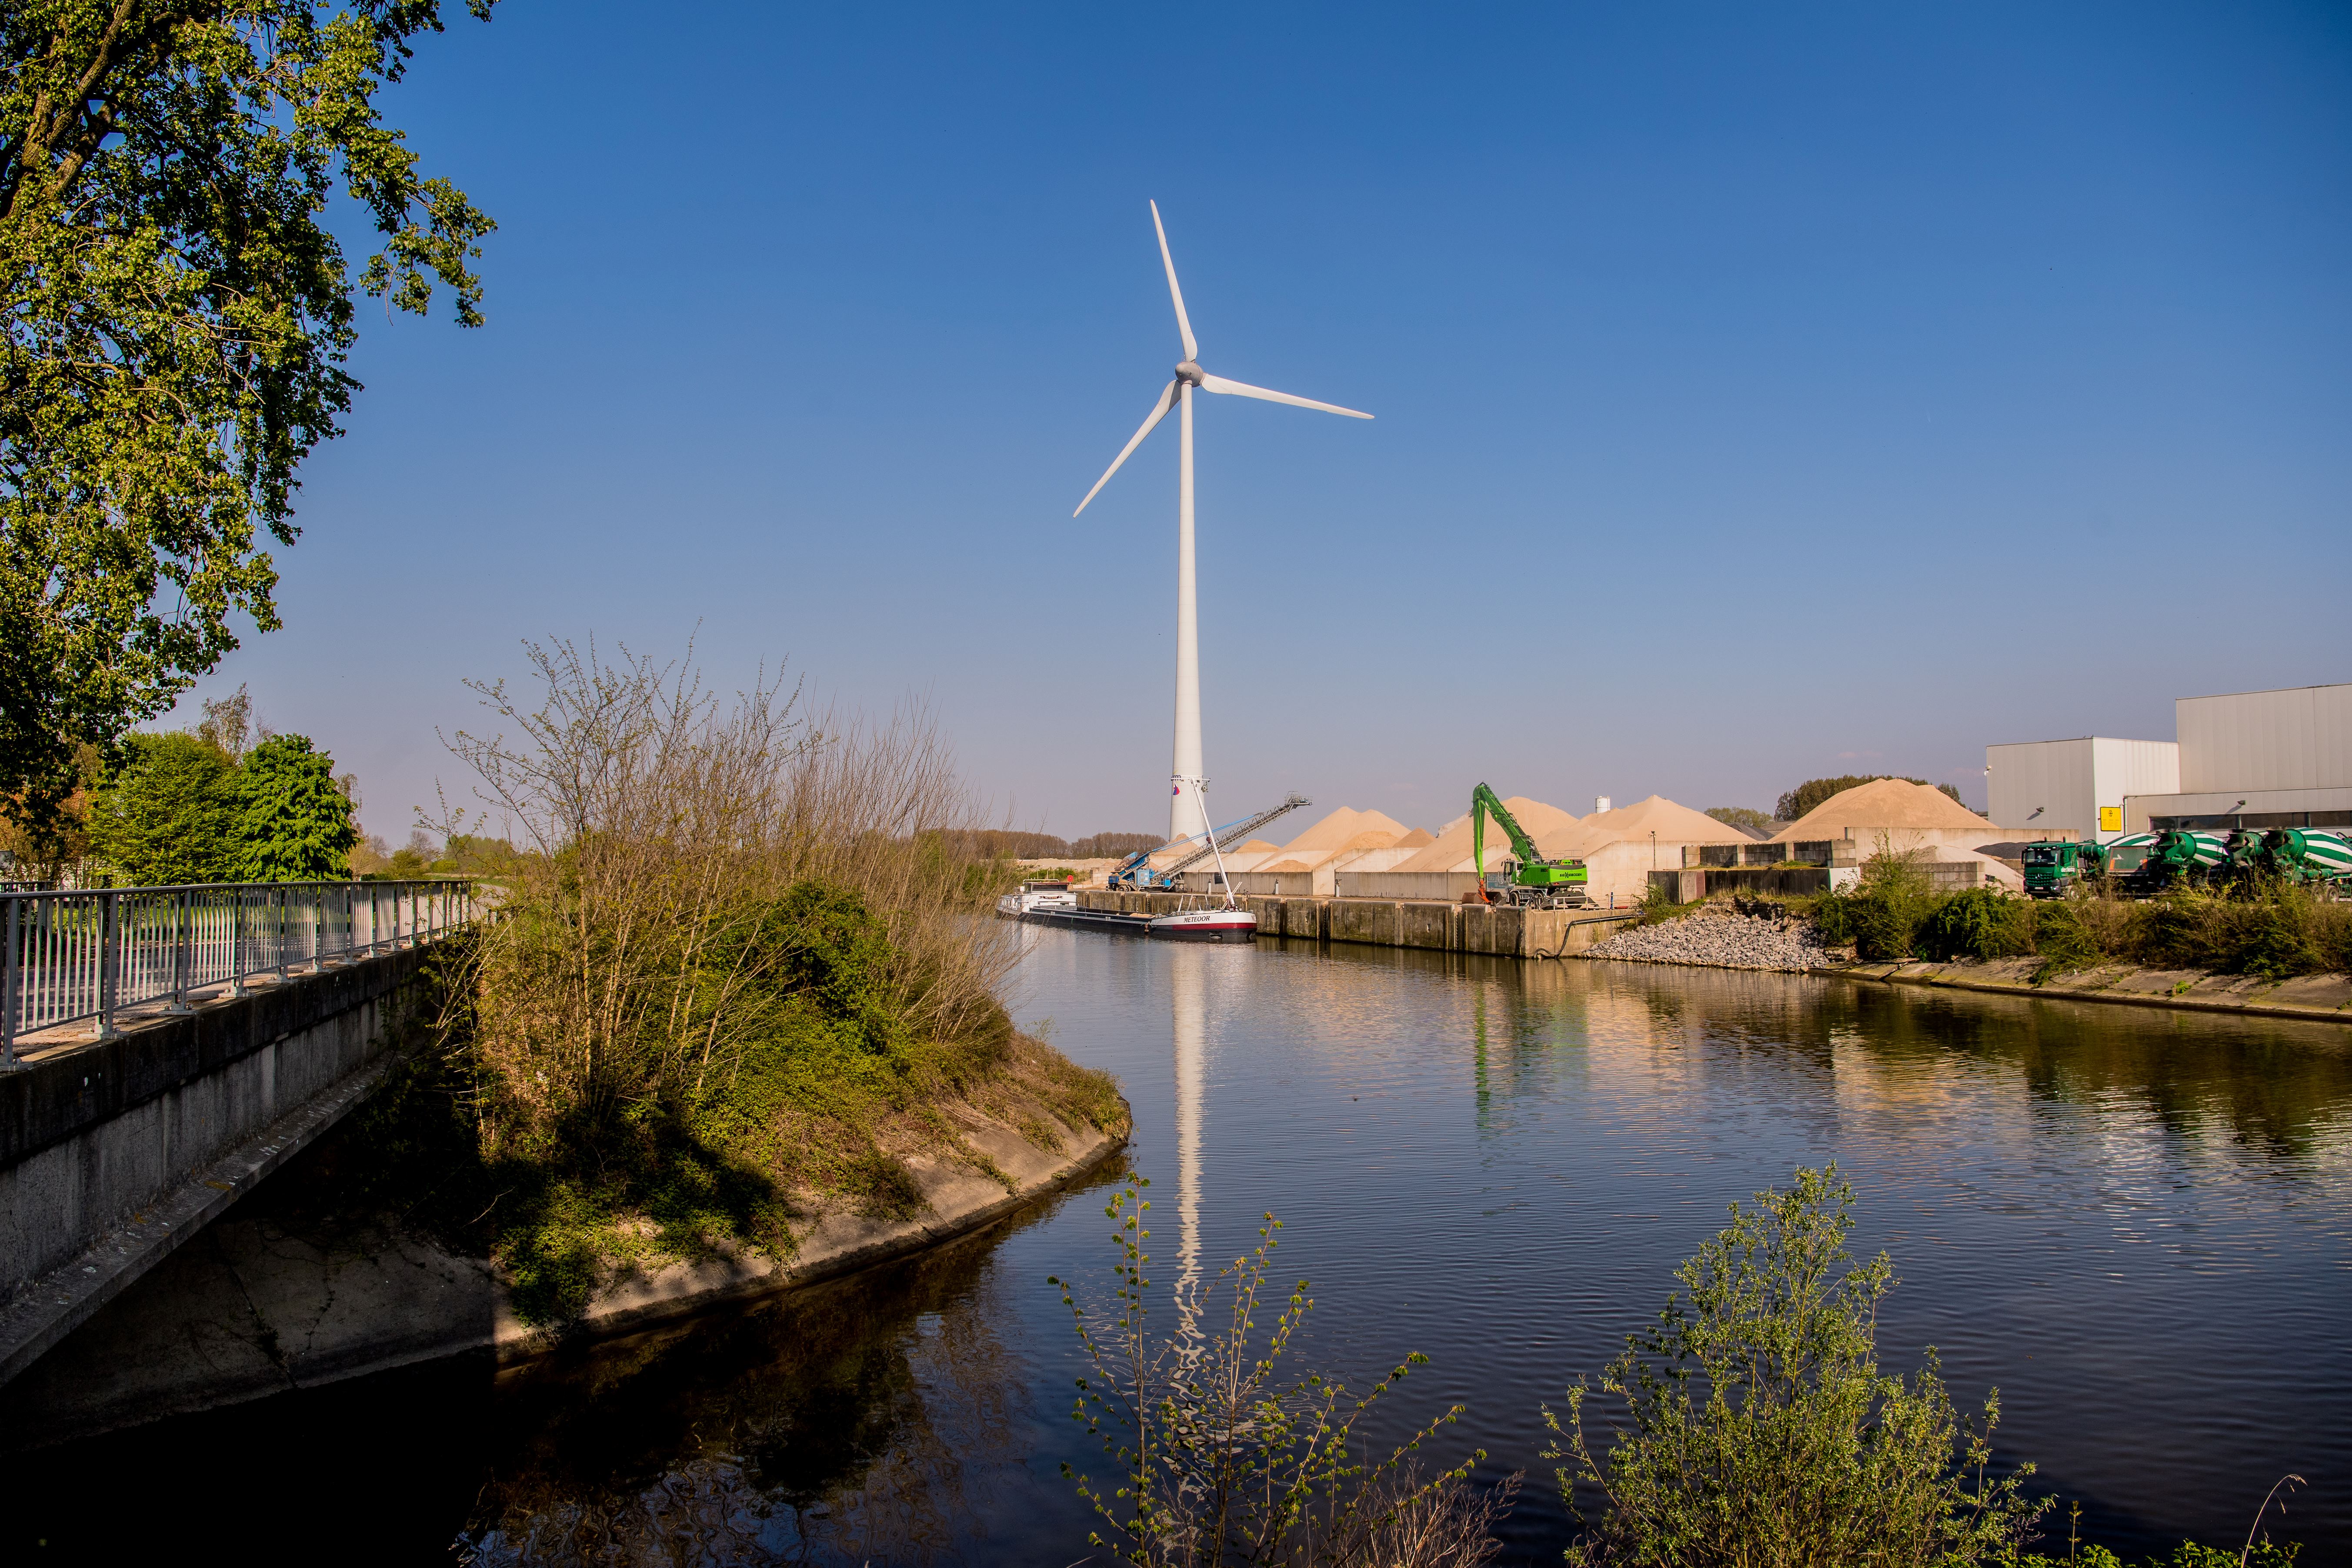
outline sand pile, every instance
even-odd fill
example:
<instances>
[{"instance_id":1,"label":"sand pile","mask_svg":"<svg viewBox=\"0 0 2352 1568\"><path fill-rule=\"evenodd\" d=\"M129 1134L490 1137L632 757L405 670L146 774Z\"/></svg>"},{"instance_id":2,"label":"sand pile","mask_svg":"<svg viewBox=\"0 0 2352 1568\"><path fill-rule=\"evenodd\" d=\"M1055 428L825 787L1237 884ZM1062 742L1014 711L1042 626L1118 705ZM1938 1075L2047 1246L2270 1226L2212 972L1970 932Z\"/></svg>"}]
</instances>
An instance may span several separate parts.
<instances>
[{"instance_id":1,"label":"sand pile","mask_svg":"<svg viewBox=\"0 0 2352 1568\"><path fill-rule=\"evenodd\" d=\"M1561 848L1555 849L1538 835L1538 846L1549 856L1582 856L1615 841L1648 842L1653 833L1660 846L1742 844L1755 841L1738 829L1660 795L1654 795L1633 804L1583 818L1575 839L1563 838Z\"/></svg>"},{"instance_id":2,"label":"sand pile","mask_svg":"<svg viewBox=\"0 0 2352 1568\"><path fill-rule=\"evenodd\" d=\"M1404 825L1377 811L1360 812L1343 806L1328 815L1281 847L1287 855L1338 851L1360 834L1381 831L1391 836L1383 843L1392 843L1409 831Z\"/></svg>"},{"instance_id":3,"label":"sand pile","mask_svg":"<svg viewBox=\"0 0 2352 1568\"><path fill-rule=\"evenodd\" d=\"M1988 832L1992 825L1937 789L1896 779L1880 779L1841 792L1774 837L1773 843L1790 843L1846 837L1850 828L1857 837L1873 829L1892 829Z\"/></svg>"}]
</instances>

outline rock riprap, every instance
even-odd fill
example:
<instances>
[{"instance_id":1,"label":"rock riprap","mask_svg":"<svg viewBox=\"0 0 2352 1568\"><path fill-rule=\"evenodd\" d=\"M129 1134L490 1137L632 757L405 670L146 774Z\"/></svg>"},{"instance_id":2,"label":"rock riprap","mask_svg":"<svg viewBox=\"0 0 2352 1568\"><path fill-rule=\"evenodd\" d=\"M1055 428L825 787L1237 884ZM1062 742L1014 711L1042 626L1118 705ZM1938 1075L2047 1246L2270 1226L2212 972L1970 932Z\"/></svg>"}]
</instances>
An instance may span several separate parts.
<instances>
[{"instance_id":1,"label":"rock riprap","mask_svg":"<svg viewBox=\"0 0 2352 1568\"><path fill-rule=\"evenodd\" d=\"M1806 971L1830 961L1831 954L1810 925L1798 921L1744 916L1727 910L1719 914L1709 911L1626 931L1584 951L1582 957L1779 971Z\"/></svg>"}]
</instances>

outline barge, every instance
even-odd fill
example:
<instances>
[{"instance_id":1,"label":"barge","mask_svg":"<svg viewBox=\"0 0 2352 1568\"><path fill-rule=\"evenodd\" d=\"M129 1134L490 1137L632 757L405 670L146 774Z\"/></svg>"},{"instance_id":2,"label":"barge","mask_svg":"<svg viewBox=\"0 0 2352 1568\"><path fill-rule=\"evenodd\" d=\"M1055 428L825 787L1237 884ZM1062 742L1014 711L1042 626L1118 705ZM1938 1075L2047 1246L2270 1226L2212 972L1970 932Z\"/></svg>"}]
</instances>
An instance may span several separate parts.
<instances>
[{"instance_id":1,"label":"barge","mask_svg":"<svg viewBox=\"0 0 2352 1568\"><path fill-rule=\"evenodd\" d=\"M1254 942L1257 919L1253 911L1236 907L1180 910L1157 916L1080 908L1066 883L1031 882L998 900L999 916L1038 924L1168 940L1228 943Z\"/></svg>"}]
</instances>

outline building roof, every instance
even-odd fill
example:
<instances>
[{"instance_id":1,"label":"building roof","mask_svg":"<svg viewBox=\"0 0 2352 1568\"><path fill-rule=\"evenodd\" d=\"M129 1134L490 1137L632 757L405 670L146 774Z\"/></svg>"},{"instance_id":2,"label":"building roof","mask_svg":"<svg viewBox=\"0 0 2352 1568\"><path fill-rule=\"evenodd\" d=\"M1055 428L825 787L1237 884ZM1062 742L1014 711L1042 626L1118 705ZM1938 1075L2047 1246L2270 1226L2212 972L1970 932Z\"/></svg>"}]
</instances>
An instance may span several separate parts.
<instances>
[{"instance_id":1,"label":"building roof","mask_svg":"<svg viewBox=\"0 0 2352 1568\"><path fill-rule=\"evenodd\" d=\"M1992 826L1987 818L1973 812L1934 787L1891 778L1874 780L1834 795L1776 836L1772 842L1793 843L1846 837L1849 830L1885 829L1989 831Z\"/></svg>"}]
</instances>

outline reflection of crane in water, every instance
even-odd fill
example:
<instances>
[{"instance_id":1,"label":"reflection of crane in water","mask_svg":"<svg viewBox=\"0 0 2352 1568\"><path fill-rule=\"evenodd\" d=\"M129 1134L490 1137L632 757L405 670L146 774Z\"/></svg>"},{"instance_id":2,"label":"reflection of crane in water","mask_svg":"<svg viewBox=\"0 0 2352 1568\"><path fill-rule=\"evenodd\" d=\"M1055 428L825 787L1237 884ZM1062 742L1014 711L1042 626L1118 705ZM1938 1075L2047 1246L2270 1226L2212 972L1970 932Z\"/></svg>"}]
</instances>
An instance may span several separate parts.
<instances>
[{"instance_id":1,"label":"reflection of crane in water","mask_svg":"<svg viewBox=\"0 0 2352 1568\"><path fill-rule=\"evenodd\" d=\"M1475 1125L1482 1139L1489 1130L1490 1093L1488 1080L1488 1046L1485 985L1473 982L1475 1047L1475 1063L1474 1068Z\"/></svg>"}]
</instances>

